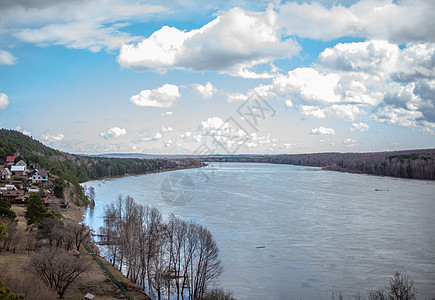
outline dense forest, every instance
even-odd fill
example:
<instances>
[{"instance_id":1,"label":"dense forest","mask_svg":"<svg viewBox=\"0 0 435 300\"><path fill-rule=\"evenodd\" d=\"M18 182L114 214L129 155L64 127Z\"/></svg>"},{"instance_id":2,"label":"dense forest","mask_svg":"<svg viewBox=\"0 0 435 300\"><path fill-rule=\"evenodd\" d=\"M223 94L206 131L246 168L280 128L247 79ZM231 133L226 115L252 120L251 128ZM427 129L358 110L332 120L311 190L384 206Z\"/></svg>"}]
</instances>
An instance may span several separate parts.
<instances>
[{"instance_id":1,"label":"dense forest","mask_svg":"<svg viewBox=\"0 0 435 300\"><path fill-rule=\"evenodd\" d=\"M22 159L28 163L32 163L41 168L46 169L51 173L67 180L77 186L81 182L107 177L118 176L128 174L144 174L144 173L176 168L177 164L171 160L163 159L146 159L94 157L70 154L47 147L40 142L17 131L1 129L0 132L0 162L4 162L7 156L16 155L16 161ZM195 160L190 160L189 163L194 164Z\"/></svg>"},{"instance_id":2,"label":"dense forest","mask_svg":"<svg viewBox=\"0 0 435 300\"><path fill-rule=\"evenodd\" d=\"M320 167L330 170L339 171L405 178L435 180L435 149L428 149L426 150L417 150L386 152L360 153L325 153L303 154L279 155L228 156L224 156L204 157L203 160L211 162L249 162L264 163L285 164Z\"/></svg>"}]
</instances>

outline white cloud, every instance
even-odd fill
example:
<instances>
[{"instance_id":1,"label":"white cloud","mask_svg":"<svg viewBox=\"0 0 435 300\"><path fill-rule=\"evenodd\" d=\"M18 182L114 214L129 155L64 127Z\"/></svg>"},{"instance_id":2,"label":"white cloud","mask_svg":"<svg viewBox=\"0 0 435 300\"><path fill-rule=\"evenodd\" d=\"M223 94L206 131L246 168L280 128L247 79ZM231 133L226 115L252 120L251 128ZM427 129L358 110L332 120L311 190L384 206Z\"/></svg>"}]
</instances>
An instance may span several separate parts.
<instances>
[{"instance_id":1,"label":"white cloud","mask_svg":"<svg viewBox=\"0 0 435 300\"><path fill-rule=\"evenodd\" d=\"M15 130L19 131L25 135L30 136L31 136L31 132L27 130L22 128L22 127L18 125L19 126L16 126Z\"/></svg>"},{"instance_id":2,"label":"white cloud","mask_svg":"<svg viewBox=\"0 0 435 300\"><path fill-rule=\"evenodd\" d=\"M213 143L217 148L222 148L229 153L233 153L238 150L241 146L249 140L249 136L247 132L236 123L234 119L230 118L225 121L218 117L211 117L204 121L203 120L197 128L202 131L204 136L209 136L213 138Z\"/></svg>"},{"instance_id":3,"label":"white cloud","mask_svg":"<svg viewBox=\"0 0 435 300\"><path fill-rule=\"evenodd\" d=\"M221 127L224 123L224 121L219 117L210 117L212 118L207 118L207 120L201 122L198 128L201 130L206 130L204 131L209 132L212 130L216 130Z\"/></svg>"},{"instance_id":4,"label":"white cloud","mask_svg":"<svg viewBox=\"0 0 435 300\"><path fill-rule=\"evenodd\" d=\"M186 132L181 134L180 137L182 139L186 139L190 137L191 137L192 133L193 132L188 131Z\"/></svg>"},{"instance_id":5,"label":"white cloud","mask_svg":"<svg viewBox=\"0 0 435 300\"><path fill-rule=\"evenodd\" d=\"M272 74L266 72L259 74L252 71L253 66L269 63L278 58L290 57L299 51L299 45L291 39L281 40L281 28L277 21L277 15L271 7L264 13L252 13L236 7L219 16L201 28L188 31L182 31L176 28L165 26L136 45L126 44L122 46L117 61L124 67L129 67L139 70L155 69L162 71L174 68L180 68L201 71L209 70L221 72L236 76L248 78L271 78ZM271 69L276 72L276 67Z\"/></svg>"},{"instance_id":6,"label":"white cloud","mask_svg":"<svg viewBox=\"0 0 435 300\"><path fill-rule=\"evenodd\" d=\"M152 140L161 140L162 138L162 134L159 132L157 132Z\"/></svg>"},{"instance_id":7,"label":"white cloud","mask_svg":"<svg viewBox=\"0 0 435 300\"><path fill-rule=\"evenodd\" d=\"M346 138L343 142L345 148L355 147L359 145L358 144L357 140L352 139L350 138Z\"/></svg>"},{"instance_id":8,"label":"white cloud","mask_svg":"<svg viewBox=\"0 0 435 300\"><path fill-rule=\"evenodd\" d=\"M423 119L423 114L419 111L413 111L403 108L395 108L391 106L385 106L378 109L373 117L375 121L392 125L408 127L414 127L418 126L417 120Z\"/></svg>"},{"instance_id":9,"label":"white cloud","mask_svg":"<svg viewBox=\"0 0 435 300\"><path fill-rule=\"evenodd\" d=\"M118 138L121 136L126 134L127 133L126 129L118 127L112 127L114 128L110 128L107 132L101 132L100 135L102 137L105 139L114 138Z\"/></svg>"},{"instance_id":10,"label":"white cloud","mask_svg":"<svg viewBox=\"0 0 435 300\"><path fill-rule=\"evenodd\" d=\"M199 95L204 99L208 99L214 96L218 91L210 82L208 82L204 85L198 84L192 84L192 86Z\"/></svg>"},{"instance_id":11,"label":"white cloud","mask_svg":"<svg viewBox=\"0 0 435 300\"><path fill-rule=\"evenodd\" d=\"M323 74L313 68L299 68L289 71L287 75L279 75L273 79L273 88L279 92L284 93L295 93L298 97L308 101L335 102L340 102L340 96L335 93L335 89L340 79L340 76L336 74Z\"/></svg>"},{"instance_id":12,"label":"white cloud","mask_svg":"<svg viewBox=\"0 0 435 300\"><path fill-rule=\"evenodd\" d=\"M352 127L350 129L351 131L355 131L366 132L369 130L369 125L365 123L361 122L359 123L352 123Z\"/></svg>"},{"instance_id":13,"label":"white cloud","mask_svg":"<svg viewBox=\"0 0 435 300\"><path fill-rule=\"evenodd\" d=\"M7 109L9 107L10 103L8 96L5 94L0 92L0 109Z\"/></svg>"},{"instance_id":14,"label":"white cloud","mask_svg":"<svg viewBox=\"0 0 435 300\"><path fill-rule=\"evenodd\" d=\"M323 118L327 116L334 116L341 119L353 121L356 120L357 116L363 113L358 107L359 106L349 104L345 105L339 105L335 104L325 108L320 108L319 106L301 105L300 108L302 116L308 117Z\"/></svg>"},{"instance_id":15,"label":"white cloud","mask_svg":"<svg viewBox=\"0 0 435 300\"><path fill-rule=\"evenodd\" d=\"M155 5L122 3L111 0L98 0L94 1L80 1L79 5L76 1L62 1L52 2L44 1L44 5L28 5L21 1L11 5L2 11L2 24L6 24L3 32L8 32L23 41L37 44L38 46L59 45L74 49L87 49L94 52L104 49L114 50L119 48L122 44L138 40L138 37L133 37L128 33L121 30L129 24L125 20L145 19L153 15L167 11L163 6Z\"/></svg>"},{"instance_id":16,"label":"white cloud","mask_svg":"<svg viewBox=\"0 0 435 300\"><path fill-rule=\"evenodd\" d=\"M12 65L16 63L17 59L17 58L10 53L10 52L0 49L0 65Z\"/></svg>"},{"instance_id":17,"label":"white cloud","mask_svg":"<svg viewBox=\"0 0 435 300\"><path fill-rule=\"evenodd\" d=\"M251 98L259 98L257 97L264 98L273 97L277 95L272 91L273 86L271 85L266 85L260 84L260 85L253 88L247 91L247 93L245 94L239 92L231 93L227 93L227 101L231 103L232 102L242 102L246 101Z\"/></svg>"},{"instance_id":18,"label":"white cloud","mask_svg":"<svg viewBox=\"0 0 435 300\"><path fill-rule=\"evenodd\" d=\"M335 70L371 73L378 75L384 75L393 72L398 61L400 50L398 46L383 40L372 40L370 41L355 43L341 43L336 45L332 48L327 48L319 55L318 62L321 65L329 68Z\"/></svg>"},{"instance_id":19,"label":"white cloud","mask_svg":"<svg viewBox=\"0 0 435 300\"><path fill-rule=\"evenodd\" d=\"M227 96L227 101L231 103L234 102L243 102L248 100L249 96L245 94L238 92L234 92L236 93L228 93Z\"/></svg>"},{"instance_id":20,"label":"white cloud","mask_svg":"<svg viewBox=\"0 0 435 300\"><path fill-rule=\"evenodd\" d=\"M169 116L173 115L173 112L172 111L168 111L163 113L159 114L162 116Z\"/></svg>"},{"instance_id":21,"label":"white cloud","mask_svg":"<svg viewBox=\"0 0 435 300\"><path fill-rule=\"evenodd\" d=\"M319 39L325 41L345 36L364 37L371 39L384 39L399 43L404 43L410 41L435 41L435 32L431 29L435 27L435 21L433 17L435 9L435 2L430 0L404 0L395 2L389 1L362 0L346 8L337 3L327 7L317 2L307 3L288 2L280 6L279 11L280 20L284 25L288 35L296 35L304 38Z\"/></svg>"},{"instance_id":22,"label":"white cloud","mask_svg":"<svg viewBox=\"0 0 435 300\"><path fill-rule=\"evenodd\" d=\"M335 134L335 130L331 128L328 128L321 126L320 127L312 129L311 133L314 134L318 134L333 135Z\"/></svg>"},{"instance_id":23,"label":"white cloud","mask_svg":"<svg viewBox=\"0 0 435 300\"><path fill-rule=\"evenodd\" d=\"M64 135L62 134L54 135L44 134L40 137L43 139L50 142L56 142L60 141L64 139Z\"/></svg>"},{"instance_id":24,"label":"white cloud","mask_svg":"<svg viewBox=\"0 0 435 300\"><path fill-rule=\"evenodd\" d=\"M320 107L316 106L301 105L301 114L304 116L309 117L309 116L317 118L325 118L326 116L324 112Z\"/></svg>"},{"instance_id":25,"label":"white cloud","mask_svg":"<svg viewBox=\"0 0 435 300\"><path fill-rule=\"evenodd\" d=\"M138 94L131 97L130 101L139 106L145 106L163 108L172 107L174 103L180 96L178 86L169 84L166 84L158 88L151 90L143 90Z\"/></svg>"},{"instance_id":26,"label":"white cloud","mask_svg":"<svg viewBox=\"0 0 435 300\"><path fill-rule=\"evenodd\" d=\"M338 105L334 104L326 108L325 109L328 115L331 115L341 119L353 121L355 121L358 115L362 114L362 111L355 105L349 105L351 104L345 105Z\"/></svg>"},{"instance_id":27,"label":"white cloud","mask_svg":"<svg viewBox=\"0 0 435 300\"><path fill-rule=\"evenodd\" d=\"M173 128L170 126L167 127L163 126L162 127L161 131L164 132L169 132L173 131Z\"/></svg>"},{"instance_id":28,"label":"white cloud","mask_svg":"<svg viewBox=\"0 0 435 300\"><path fill-rule=\"evenodd\" d=\"M293 103L291 99L287 99L286 101L285 99L285 103L287 107L293 107Z\"/></svg>"},{"instance_id":29,"label":"white cloud","mask_svg":"<svg viewBox=\"0 0 435 300\"><path fill-rule=\"evenodd\" d=\"M195 135L194 137L193 135L193 140L196 142L200 143L202 141L203 137L202 135Z\"/></svg>"}]
</instances>

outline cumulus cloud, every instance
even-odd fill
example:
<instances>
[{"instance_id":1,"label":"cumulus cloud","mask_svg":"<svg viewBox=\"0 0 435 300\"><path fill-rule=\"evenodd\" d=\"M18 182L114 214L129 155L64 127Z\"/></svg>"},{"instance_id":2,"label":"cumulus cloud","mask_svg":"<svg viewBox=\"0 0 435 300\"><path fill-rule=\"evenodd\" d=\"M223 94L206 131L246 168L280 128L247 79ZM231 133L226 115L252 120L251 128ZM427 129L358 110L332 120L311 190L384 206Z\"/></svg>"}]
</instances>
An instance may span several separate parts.
<instances>
[{"instance_id":1,"label":"cumulus cloud","mask_svg":"<svg viewBox=\"0 0 435 300\"><path fill-rule=\"evenodd\" d=\"M363 112L357 107L359 106L349 104L345 105L339 105L335 104L325 108L321 108L318 106L301 105L300 109L302 116L308 117L323 118L327 116L334 116L341 119L353 121L356 120L357 116Z\"/></svg>"},{"instance_id":2,"label":"cumulus cloud","mask_svg":"<svg viewBox=\"0 0 435 300\"><path fill-rule=\"evenodd\" d=\"M122 46L118 60L121 66L133 68L137 70L145 70L154 69L162 71L174 68L179 68L200 71L208 70L221 72L236 76L248 78L271 78L273 74L265 72L260 74L252 71L252 67L271 62L276 59L289 57L299 52L299 45L291 39L281 40L281 28L277 20L277 15L271 7L264 13L253 13L246 11L241 8L235 7L219 16L201 28L188 31L182 31L176 28L165 26L137 44L126 44ZM276 72L276 67L271 69Z\"/></svg>"},{"instance_id":3,"label":"cumulus cloud","mask_svg":"<svg viewBox=\"0 0 435 300\"><path fill-rule=\"evenodd\" d=\"M370 41L355 43L341 43L336 45L332 48L327 48L319 55L318 62L320 64L334 70L360 72L370 73L378 75L387 74L393 72L398 61L400 50L398 46L383 40L372 40Z\"/></svg>"},{"instance_id":4,"label":"cumulus cloud","mask_svg":"<svg viewBox=\"0 0 435 300\"><path fill-rule=\"evenodd\" d=\"M127 133L126 129L118 127L109 128L107 132L101 132L100 135L102 137L105 139L116 138L118 138Z\"/></svg>"},{"instance_id":5,"label":"cumulus cloud","mask_svg":"<svg viewBox=\"0 0 435 300\"><path fill-rule=\"evenodd\" d=\"M225 121L218 117L211 117L204 121L203 120L197 128L202 131L204 136L209 136L213 138L213 144L219 148L223 149L228 153L234 153L250 139L249 134L232 118L230 118Z\"/></svg>"},{"instance_id":6,"label":"cumulus cloud","mask_svg":"<svg viewBox=\"0 0 435 300\"><path fill-rule=\"evenodd\" d=\"M166 84L158 88L152 90L146 89L148 90L143 90L138 94L131 97L130 101L136 105L141 106L147 106L152 107L163 108L172 107L174 103L180 96L178 86L169 84Z\"/></svg>"},{"instance_id":7,"label":"cumulus cloud","mask_svg":"<svg viewBox=\"0 0 435 300\"><path fill-rule=\"evenodd\" d=\"M317 101L329 103L330 102L338 102L341 100L339 95L336 94L334 90L339 82L340 76L336 74L324 74L313 68L297 68L288 72L288 75L279 75L274 78L272 85L274 89L281 93L291 93L302 99L310 101Z\"/></svg>"},{"instance_id":8,"label":"cumulus cloud","mask_svg":"<svg viewBox=\"0 0 435 300\"><path fill-rule=\"evenodd\" d=\"M5 94L0 92L0 109L7 109L9 107L10 103L8 96Z\"/></svg>"},{"instance_id":9,"label":"cumulus cloud","mask_svg":"<svg viewBox=\"0 0 435 300\"><path fill-rule=\"evenodd\" d=\"M435 41L435 32L431 29L435 27L435 20L433 16L435 9L435 2L430 0L420 0L384 1L362 0L348 7L337 4L327 7L317 2L307 3L288 2L280 6L279 11L280 20L284 25L288 34L306 38L317 39L326 41L345 36L352 36L373 39L384 39L399 43L405 43L411 41Z\"/></svg>"},{"instance_id":10,"label":"cumulus cloud","mask_svg":"<svg viewBox=\"0 0 435 300\"><path fill-rule=\"evenodd\" d=\"M351 121L355 121L358 116L358 115L362 114L362 111L357 107L359 106L349 104L347 105L337 105L335 104L330 106L325 109L328 115L334 116L338 118Z\"/></svg>"},{"instance_id":11,"label":"cumulus cloud","mask_svg":"<svg viewBox=\"0 0 435 300\"><path fill-rule=\"evenodd\" d=\"M311 133L314 134L319 135L317 134L333 135L335 134L335 130L331 128L328 128L321 126L320 127L312 129Z\"/></svg>"},{"instance_id":12,"label":"cumulus cloud","mask_svg":"<svg viewBox=\"0 0 435 300\"><path fill-rule=\"evenodd\" d=\"M310 117L321 118L325 118L326 116L325 112L319 107L317 106L313 106L303 105L299 108L301 109L301 114L306 117Z\"/></svg>"},{"instance_id":13,"label":"cumulus cloud","mask_svg":"<svg viewBox=\"0 0 435 300\"><path fill-rule=\"evenodd\" d=\"M192 86L197 93L204 99L208 99L214 96L218 91L210 82L208 82L204 85L198 84L193 84Z\"/></svg>"},{"instance_id":14,"label":"cumulus cloud","mask_svg":"<svg viewBox=\"0 0 435 300\"><path fill-rule=\"evenodd\" d=\"M423 119L423 114L419 111L410 110L403 108L398 108L390 106L386 106L378 109L373 117L375 121L392 125L408 127L414 127L418 126L417 120Z\"/></svg>"},{"instance_id":15,"label":"cumulus cloud","mask_svg":"<svg viewBox=\"0 0 435 300\"><path fill-rule=\"evenodd\" d=\"M17 59L17 58L10 53L10 52L0 49L0 65L12 65L16 63Z\"/></svg>"},{"instance_id":16,"label":"cumulus cloud","mask_svg":"<svg viewBox=\"0 0 435 300\"><path fill-rule=\"evenodd\" d=\"M352 123L352 127L350 129L351 131L355 131L366 132L369 130L369 125L365 123L361 122L359 123Z\"/></svg>"},{"instance_id":17,"label":"cumulus cloud","mask_svg":"<svg viewBox=\"0 0 435 300\"><path fill-rule=\"evenodd\" d=\"M44 134L40 137L44 140L51 142L56 142L60 141L64 139L64 135L62 134L54 135Z\"/></svg>"}]
</instances>

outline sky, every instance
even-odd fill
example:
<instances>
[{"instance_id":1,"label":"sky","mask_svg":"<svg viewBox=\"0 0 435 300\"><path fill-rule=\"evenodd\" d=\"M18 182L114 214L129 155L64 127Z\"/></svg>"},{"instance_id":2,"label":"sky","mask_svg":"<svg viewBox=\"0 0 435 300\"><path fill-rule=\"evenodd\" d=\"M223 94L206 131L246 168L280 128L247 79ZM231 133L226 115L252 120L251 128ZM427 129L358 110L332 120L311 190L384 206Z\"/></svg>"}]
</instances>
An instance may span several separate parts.
<instances>
[{"instance_id":1,"label":"sky","mask_svg":"<svg viewBox=\"0 0 435 300\"><path fill-rule=\"evenodd\" d=\"M435 148L435 0L287 1L212 1L60 0L0 0L0 128L15 129L59 150L81 154L122 153L166 154L265 154L328 152L361 152L431 148Z\"/></svg>"}]
</instances>

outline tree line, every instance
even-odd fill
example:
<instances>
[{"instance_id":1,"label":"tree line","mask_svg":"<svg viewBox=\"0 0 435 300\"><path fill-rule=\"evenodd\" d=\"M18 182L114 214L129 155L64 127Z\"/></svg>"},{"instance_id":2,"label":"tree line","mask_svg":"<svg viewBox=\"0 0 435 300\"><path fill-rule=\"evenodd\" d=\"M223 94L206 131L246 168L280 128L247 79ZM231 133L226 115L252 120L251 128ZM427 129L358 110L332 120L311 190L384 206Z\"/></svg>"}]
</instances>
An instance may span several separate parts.
<instances>
[{"instance_id":1,"label":"tree line","mask_svg":"<svg viewBox=\"0 0 435 300\"><path fill-rule=\"evenodd\" d=\"M248 162L263 163L286 164L306 166L321 167L328 170L370 174L374 175L416 179L435 180L435 149L428 149L426 150L416 150L389 152L357 153L325 153L303 154L275 155L230 156L225 156L203 157L203 160L214 162Z\"/></svg>"},{"instance_id":2,"label":"tree line","mask_svg":"<svg viewBox=\"0 0 435 300\"><path fill-rule=\"evenodd\" d=\"M116 202L106 206L104 216L104 227L100 227L100 235L101 243L106 245L108 260L120 270L123 270L131 281L145 288L150 296L156 299L200 299L205 296L214 280L218 278L222 271L218 247L211 234L206 228L192 221L185 221L171 215L165 223L159 210L155 208L141 205L137 203L129 196L124 198L120 196Z\"/></svg>"}]
</instances>

